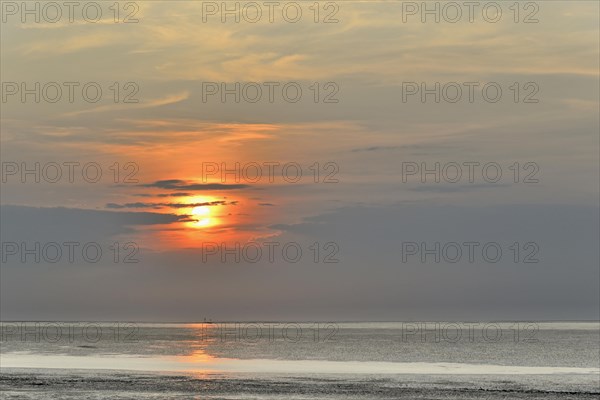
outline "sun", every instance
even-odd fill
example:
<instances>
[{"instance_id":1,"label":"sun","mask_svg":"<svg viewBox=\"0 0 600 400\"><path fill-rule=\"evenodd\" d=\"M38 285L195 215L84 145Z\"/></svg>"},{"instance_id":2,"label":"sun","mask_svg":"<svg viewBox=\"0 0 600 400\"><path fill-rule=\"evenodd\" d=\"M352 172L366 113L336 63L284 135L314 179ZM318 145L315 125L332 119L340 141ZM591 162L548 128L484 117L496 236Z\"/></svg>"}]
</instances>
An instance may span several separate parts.
<instances>
[{"instance_id":1,"label":"sun","mask_svg":"<svg viewBox=\"0 0 600 400\"><path fill-rule=\"evenodd\" d=\"M211 225L211 219L210 217L211 211L209 206L198 206L193 208L191 213L195 218L194 225L199 227L203 227Z\"/></svg>"},{"instance_id":2,"label":"sun","mask_svg":"<svg viewBox=\"0 0 600 400\"><path fill-rule=\"evenodd\" d=\"M192 209L192 214L198 216L206 216L210 215L210 210L208 206L197 206Z\"/></svg>"}]
</instances>

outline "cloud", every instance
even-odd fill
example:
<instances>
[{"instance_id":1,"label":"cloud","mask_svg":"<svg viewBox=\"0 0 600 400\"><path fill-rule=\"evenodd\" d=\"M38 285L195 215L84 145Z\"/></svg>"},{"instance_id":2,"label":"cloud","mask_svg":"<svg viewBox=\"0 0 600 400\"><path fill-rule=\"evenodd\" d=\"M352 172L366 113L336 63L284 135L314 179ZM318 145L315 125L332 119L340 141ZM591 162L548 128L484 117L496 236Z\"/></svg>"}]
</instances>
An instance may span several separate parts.
<instances>
[{"instance_id":1,"label":"cloud","mask_svg":"<svg viewBox=\"0 0 600 400\"><path fill-rule=\"evenodd\" d=\"M418 203L343 208L304 219L300 223L278 225L279 236L269 239L281 244L295 242L305 251L299 263L278 262L270 265L263 256L261 263L237 262L230 256L225 263L216 255L203 264L201 250L190 248L185 251L143 252L143 263L132 265L99 265L90 267L29 265L25 268L2 268L1 306L3 318L89 319L100 318L113 319L194 320L200 312L207 312L223 320L315 320L390 320L425 319L476 320L593 319L599 312L598 229L599 218L597 206L554 205L451 206ZM8 231L16 227L28 232L43 231L45 240L58 241L70 235L106 234L107 221L120 228L137 213L97 212L74 210L15 208L6 210L9 217ZM434 262L431 254L425 264L416 255L402 263L402 242L435 243L476 241L501 243L505 252L499 263L483 263L481 246L477 247L477 263L468 263L466 252L458 263ZM539 243L539 264L514 263L513 242L525 243L530 241ZM333 253L339 263L323 263L322 258ZM314 263L315 242L319 246L321 262ZM144 222L156 222L157 215L144 213ZM51 221L41 214L55 215ZM244 307L240 308L239 298L244 298ZM218 242L218 235L207 240ZM128 307L121 307L125 298Z\"/></svg>"},{"instance_id":2,"label":"cloud","mask_svg":"<svg viewBox=\"0 0 600 400\"><path fill-rule=\"evenodd\" d=\"M154 208L152 209L171 208L177 209L184 208L188 208L204 206L234 205L238 205L238 201L214 201L210 202L188 203L146 203L140 202L120 204L114 203L107 203L106 208L114 209L139 208Z\"/></svg>"},{"instance_id":3,"label":"cloud","mask_svg":"<svg viewBox=\"0 0 600 400\"><path fill-rule=\"evenodd\" d=\"M1 231L3 240L37 240L62 241L75 240L104 241L116 235L127 233L134 233L134 227L171 224L181 222L187 216L165 213L139 212L121 212L58 207L34 207L11 205L1 205L0 214L2 221Z\"/></svg>"},{"instance_id":4,"label":"cloud","mask_svg":"<svg viewBox=\"0 0 600 400\"><path fill-rule=\"evenodd\" d=\"M352 152L362 152L375 151L392 150L396 150L402 148L399 146L369 146L371 147L357 148L352 150Z\"/></svg>"},{"instance_id":5,"label":"cloud","mask_svg":"<svg viewBox=\"0 0 600 400\"><path fill-rule=\"evenodd\" d=\"M160 180L153 183L141 185L139 186L146 187L159 188L163 189L182 190L206 191L215 190L234 190L247 188L251 185L243 184L228 184L210 183L204 184L175 179L169 180Z\"/></svg>"},{"instance_id":6,"label":"cloud","mask_svg":"<svg viewBox=\"0 0 600 400\"><path fill-rule=\"evenodd\" d=\"M81 110L65 113L64 116L71 117L91 113L103 112L120 110L143 109L152 108L181 102L189 98L190 94L187 90L180 93L167 96L163 98L148 100L144 100L137 103L127 103L112 105L105 105L93 108Z\"/></svg>"},{"instance_id":7,"label":"cloud","mask_svg":"<svg viewBox=\"0 0 600 400\"><path fill-rule=\"evenodd\" d=\"M433 185L424 185L413 187L410 190L417 192L436 193L455 193L464 192L483 189L490 189L503 187L507 187L511 186L510 184L494 183L484 183L478 184L472 183L474 184L448 184L443 185L439 184Z\"/></svg>"},{"instance_id":8,"label":"cloud","mask_svg":"<svg viewBox=\"0 0 600 400\"><path fill-rule=\"evenodd\" d=\"M163 197L161 198L168 197L188 197L193 195L192 193L182 192L178 193L163 193L157 194L141 193L133 194L134 197Z\"/></svg>"}]
</instances>

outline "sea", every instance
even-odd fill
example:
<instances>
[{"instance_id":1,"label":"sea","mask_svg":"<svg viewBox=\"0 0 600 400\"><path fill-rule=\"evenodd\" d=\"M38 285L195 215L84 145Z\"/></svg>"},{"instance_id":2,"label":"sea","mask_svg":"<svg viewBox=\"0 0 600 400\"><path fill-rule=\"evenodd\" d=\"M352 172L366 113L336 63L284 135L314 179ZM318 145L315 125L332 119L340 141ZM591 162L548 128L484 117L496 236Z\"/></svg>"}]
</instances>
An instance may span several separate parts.
<instances>
[{"instance_id":1,"label":"sea","mask_svg":"<svg viewBox=\"0 0 600 400\"><path fill-rule=\"evenodd\" d=\"M347 399L600 399L600 322L229 322L181 323L5 321L0 323L0 399Z\"/></svg>"}]
</instances>

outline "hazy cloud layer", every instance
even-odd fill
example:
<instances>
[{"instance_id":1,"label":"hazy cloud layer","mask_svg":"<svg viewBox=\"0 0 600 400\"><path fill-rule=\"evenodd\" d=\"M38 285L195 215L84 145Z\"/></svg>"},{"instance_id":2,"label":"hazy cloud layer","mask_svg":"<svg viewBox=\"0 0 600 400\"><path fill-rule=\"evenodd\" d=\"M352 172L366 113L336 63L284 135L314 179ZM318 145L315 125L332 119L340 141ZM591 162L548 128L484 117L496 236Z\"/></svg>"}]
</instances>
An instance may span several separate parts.
<instances>
[{"instance_id":1,"label":"hazy cloud layer","mask_svg":"<svg viewBox=\"0 0 600 400\"><path fill-rule=\"evenodd\" d=\"M600 309L596 301L598 281L598 209L593 207L524 205L520 206L468 207L399 204L385 207L351 207L311 218L299 224L277 226L281 235L266 240L299 244L306 253L299 263L278 262L270 263L266 257L255 263L242 259L238 264L231 254L223 263L219 255L210 255L203 261L202 247L172 253L140 244L140 264L115 264L108 261L102 264L21 264L13 257L2 265L2 318L83 318L90 312L100 317L112 316L127 319L195 320L207 315L217 319L298 319L391 320L421 318L454 319L522 319L535 314L538 318L593 319ZM83 212L79 210L2 208L15 216L3 223L3 240L32 238L31 232L38 230L35 240L67 241L76 231L83 239L110 242L110 236L124 231L131 225L166 221L149 213ZM505 253L498 263L484 262L479 255L473 264L464 257L460 262L434 262L431 254L423 264L418 254L402 262L402 242L446 243L467 241L500 244ZM514 254L508 249L514 243L536 242L538 263L513 263ZM317 241L321 246L332 241L339 247L334 256L338 263L314 263L309 247ZM54 221L52 229L43 228L48 221ZM15 236L15 228L22 229L21 236Z\"/></svg>"}]
</instances>

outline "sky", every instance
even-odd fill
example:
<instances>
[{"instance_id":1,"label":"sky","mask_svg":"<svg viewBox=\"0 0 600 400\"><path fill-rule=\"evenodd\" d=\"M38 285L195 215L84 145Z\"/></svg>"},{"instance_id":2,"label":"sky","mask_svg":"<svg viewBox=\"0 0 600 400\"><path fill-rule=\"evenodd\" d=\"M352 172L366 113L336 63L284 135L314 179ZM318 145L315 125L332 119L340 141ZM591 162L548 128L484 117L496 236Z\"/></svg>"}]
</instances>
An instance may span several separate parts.
<instances>
[{"instance_id":1,"label":"sky","mask_svg":"<svg viewBox=\"0 0 600 400\"><path fill-rule=\"evenodd\" d=\"M270 320L378 321L427 320L579 320L600 318L599 198L600 6L596 1L582 1L483 2L473 9L430 1L428 7L440 9L439 21L418 2L374 1L282 2L271 9L265 2L235 2L150 1L78 3L74 10L38 1L39 22L17 2L2 1L1 46L1 239L0 320L127 320L131 321Z\"/></svg>"}]
</instances>

